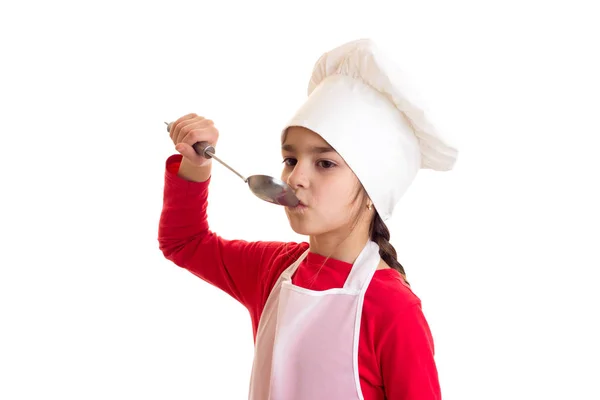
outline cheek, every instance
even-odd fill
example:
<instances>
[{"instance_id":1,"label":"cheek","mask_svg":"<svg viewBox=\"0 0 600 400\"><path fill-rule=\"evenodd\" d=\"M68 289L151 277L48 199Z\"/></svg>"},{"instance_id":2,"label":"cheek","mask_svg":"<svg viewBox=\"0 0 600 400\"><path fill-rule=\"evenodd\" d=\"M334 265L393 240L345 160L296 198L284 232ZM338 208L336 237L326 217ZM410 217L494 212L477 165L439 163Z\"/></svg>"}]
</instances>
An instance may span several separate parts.
<instances>
[{"instance_id":1,"label":"cheek","mask_svg":"<svg viewBox=\"0 0 600 400\"><path fill-rule=\"evenodd\" d=\"M346 213L349 207L351 207L351 202L354 196L356 188L347 182L347 180L343 178L334 179L320 185L318 192L315 195L315 199L323 208L327 208L329 212L337 213L341 211Z\"/></svg>"}]
</instances>

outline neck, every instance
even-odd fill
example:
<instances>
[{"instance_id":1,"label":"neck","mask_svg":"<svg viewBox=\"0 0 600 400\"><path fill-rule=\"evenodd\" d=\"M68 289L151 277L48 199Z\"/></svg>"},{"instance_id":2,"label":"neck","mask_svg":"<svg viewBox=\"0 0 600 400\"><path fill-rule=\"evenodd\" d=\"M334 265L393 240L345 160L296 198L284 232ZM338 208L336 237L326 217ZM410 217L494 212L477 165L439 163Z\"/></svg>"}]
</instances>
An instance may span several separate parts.
<instances>
[{"instance_id":1,"label":"neck","mask_svg":"<svg viewBox=\"0 0 600 400\"><path fill-rule=\"evenodd\" d=\"M330 232L314 236L310 236L310 251L317 254L345 262L353 264L356 259L366 244L369 239L368 234L368 230L356 228L351 234L346 237L338 233Z\"/></svg>"}]
</instances>

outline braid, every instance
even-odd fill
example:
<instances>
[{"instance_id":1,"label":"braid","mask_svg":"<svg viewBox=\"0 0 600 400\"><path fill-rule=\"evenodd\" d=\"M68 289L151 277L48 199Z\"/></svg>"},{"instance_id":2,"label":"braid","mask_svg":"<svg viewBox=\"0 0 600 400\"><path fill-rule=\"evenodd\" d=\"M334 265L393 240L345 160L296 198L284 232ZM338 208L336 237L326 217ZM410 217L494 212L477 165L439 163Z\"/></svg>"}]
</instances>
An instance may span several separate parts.
<instances>
[{"instance_id":1,"label":"braid","mask_svg":"<svg viewBox=\"0 0 600 400\"><path fill-rule=\"evenodd\" d=\"M397 259L397 253L395 249L389 241L390 237L390 232L386 225L377 212L376 211L370 227L370 236L372 241L379 245L380 251L380 257L392 268L398 271L402 276L406 284L410 286L409 282L407 280L404 268Z\"/></svg>"}]
</instances>

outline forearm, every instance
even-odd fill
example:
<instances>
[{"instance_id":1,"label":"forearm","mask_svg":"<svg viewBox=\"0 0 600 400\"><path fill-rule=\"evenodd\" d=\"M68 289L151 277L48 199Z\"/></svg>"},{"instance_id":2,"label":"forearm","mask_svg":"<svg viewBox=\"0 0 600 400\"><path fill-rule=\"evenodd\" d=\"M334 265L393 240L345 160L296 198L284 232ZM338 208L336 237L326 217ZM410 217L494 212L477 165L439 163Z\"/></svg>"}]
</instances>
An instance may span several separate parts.
<instances>
[{"instance_id":1,"label":"forearm","mask_svg":"<svg viewBox=\"0 0 600 400\"><path fill-rule=\"evenodd\" d=\"M189 181L198 182L204 182L208 180L211 175L212 166L212 162L209 162L207 165L199 167L191 163L185 158L183 158L179 167L178 176Z\"/></svg>"}]
</instances>

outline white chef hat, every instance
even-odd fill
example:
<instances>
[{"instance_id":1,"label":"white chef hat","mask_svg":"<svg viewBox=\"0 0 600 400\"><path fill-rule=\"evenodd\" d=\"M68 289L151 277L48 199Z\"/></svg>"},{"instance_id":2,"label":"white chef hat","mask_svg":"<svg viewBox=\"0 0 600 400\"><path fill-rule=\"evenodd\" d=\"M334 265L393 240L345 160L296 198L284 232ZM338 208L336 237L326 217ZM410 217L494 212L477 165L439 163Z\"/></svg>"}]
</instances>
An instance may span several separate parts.
<instances>
[{"instance_id":1,"label":"white chef hat","mask_svg":"<svg viewBox=\"0 0 600 400\"><path fill-rule=\"evenodd\" d=\"M282 130L282 141L287 128L294 126L304 127L317 133L337 151L360 180L379 214L384 221L390 218L396 205L411 184L420 168L444 171L453 169L458 152L443 140L408 93L410 85L401 70L379 50L371 39L362 39L347 43L323 54L314 66L308 89L308 98Z\"/></svg>"}]
</instances>

